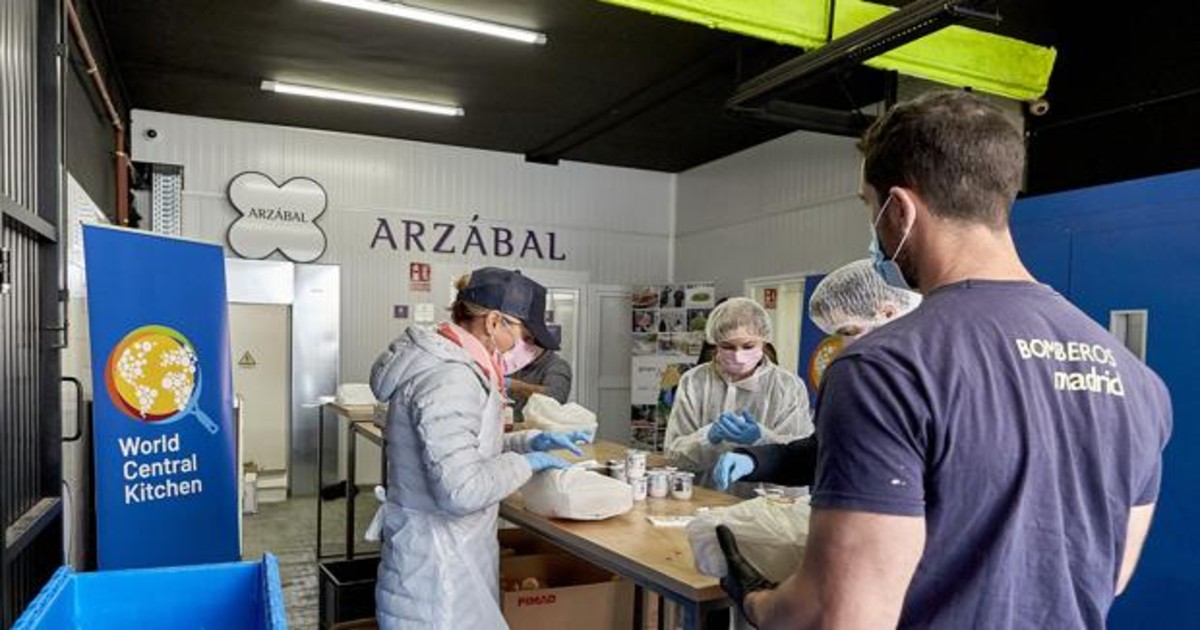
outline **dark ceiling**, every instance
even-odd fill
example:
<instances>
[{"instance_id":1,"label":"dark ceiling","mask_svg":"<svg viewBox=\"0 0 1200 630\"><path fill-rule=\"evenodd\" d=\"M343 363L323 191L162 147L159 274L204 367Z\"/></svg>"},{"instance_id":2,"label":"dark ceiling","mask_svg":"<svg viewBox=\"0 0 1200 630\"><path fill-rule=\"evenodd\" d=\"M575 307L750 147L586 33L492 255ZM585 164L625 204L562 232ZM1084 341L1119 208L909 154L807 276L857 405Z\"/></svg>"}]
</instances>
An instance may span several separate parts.
<instances>
[{"instance_id":1,"label":"dark ceiling","mask_svg":"<svg viewBox=\"0 0 1200 630\"><path fill-rule=\"evenodd\" d=\"M303 0L92 0L103 24L128 106L178 113L334 130L520 153L542 160L564 159L676 172L716 159L794 130L796 126L731 115L723 105L738 83L803 51L590 0L408 0L410 4L547 32L547 46L529 46ZM1031 121L1031 191L1046 191L1122 178L1128 172L1175 170L1200 163L1195 147L1200 125L1187 119L1188 99L1081 121L1095 113L1200 87L1193 28L1161 33L1162 21L1131 19L1127 12L1079 11L1073 3L1017 0L999 2L1004 19L999 25L972 25L1060 49L1050 89L1051 114ZM465 117L449 118L261 92L259 85L264 78L461 104ZM886 73L863 69L788 96L787 100L849 111L882 98L889 82ZM1110 158L1102 151L1079 157L1080 169L1068 154L1093 145L1108 125L1121 123L1119 141L1146 147L1126 149L1137 161ZM1138 133L1147 124L1158 138L1181 151L1161 156ZM1175 24L1193 24L1200 10L1174 2Z\"/></svg>"},{"instance_id":2,"label":"dark ceiling","mask_svg":"<svg viewBox=\"0 0 1200 630\"><path fill-rule=\"evenodd\" d=\"M676 172L787 132L777 126L733 120L721 115L721 104L737 79L739 62L752 66L785 58L790 52L773 45L589 0L429 0L412 4L548 32L547 46L529 46L303 0L254 0L213 2L209 0L98 0L98 5L131 107L240 120L285 124L523 153L554 149L562 158ZM460 104L467 115L451 118L265 93L259 88L263 78ZM561 138L583 126L591 137Z\"/></svg>"},{"instance_id":3,"label":"dark ceiling","mask_svg":"<svg viewBox=\"0 0 1200 630\"><path fill-rule=\"evenodd\" d=\"M1048 2L1044 22L1051 25L1053 41L1059 52L1047 99L1052 104L1049 115L1031 119L1029 190L1031 194L1066 190L1200 167L1200 46L1196 45L1200 34L1200 2L1172 2L1135 4Z\"/></svg>"}]
</instances>

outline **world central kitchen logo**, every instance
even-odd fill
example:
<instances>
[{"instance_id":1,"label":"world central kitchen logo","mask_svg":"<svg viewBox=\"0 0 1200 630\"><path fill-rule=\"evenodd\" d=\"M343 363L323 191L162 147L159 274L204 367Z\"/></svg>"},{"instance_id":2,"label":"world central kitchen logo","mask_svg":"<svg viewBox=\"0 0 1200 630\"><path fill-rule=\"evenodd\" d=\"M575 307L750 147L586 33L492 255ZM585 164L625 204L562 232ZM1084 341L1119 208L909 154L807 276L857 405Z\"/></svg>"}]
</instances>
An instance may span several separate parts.
<instances>
[{"instance_id":1,"label":"world central kitchen logo","mask_svg":"<svg viewBox=\"0 0 1200 630\"><path fill-rule=\"evenodd\" d=\"M293 262L304 263L316 261L323 255L327 244L326 235L316 221L325 213L327 205L327 192L315 181L306 177L297 177L278 184L265 174L257 172L244 172L235 177L228 186L228 198L240 216L228 228L227 240L232 250L242 258L259 259L266 258L277 252Z\"/></svg>"}]
</instances>

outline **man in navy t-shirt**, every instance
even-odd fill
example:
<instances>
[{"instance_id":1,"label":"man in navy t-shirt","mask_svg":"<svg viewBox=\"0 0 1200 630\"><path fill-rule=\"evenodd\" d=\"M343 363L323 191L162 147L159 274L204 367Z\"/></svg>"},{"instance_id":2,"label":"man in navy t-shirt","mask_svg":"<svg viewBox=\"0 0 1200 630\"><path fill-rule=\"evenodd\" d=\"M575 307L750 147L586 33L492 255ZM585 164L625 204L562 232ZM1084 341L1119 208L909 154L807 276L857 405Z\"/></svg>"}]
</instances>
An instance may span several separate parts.
<instances>
[{"instance_id":1,"label":"man in navy t-shirt","mask_svg":"<svg viewBox=\"0 0 1200 630\"><path fill-rule=\"evenodd\" d=\"M849 347L826 371L815 423L820 444L807 553L801 570L776 588L757 578L729 544L731 572L725 586L759 628L1103 628L1110 604L1128 583L1147 533L1160 485L1161 455L1171 429L1170 396L1159 378L1103 329L1050 288L1036 282L1020 262L1007 225L1024 167L1023 138L1003 114L979 98L964 92L934 92L895 107L877 121L862 139L864 194L877 235L877 270L894 285L909 284L927 296L920 308Z\"/></svg>"}]
</instances>

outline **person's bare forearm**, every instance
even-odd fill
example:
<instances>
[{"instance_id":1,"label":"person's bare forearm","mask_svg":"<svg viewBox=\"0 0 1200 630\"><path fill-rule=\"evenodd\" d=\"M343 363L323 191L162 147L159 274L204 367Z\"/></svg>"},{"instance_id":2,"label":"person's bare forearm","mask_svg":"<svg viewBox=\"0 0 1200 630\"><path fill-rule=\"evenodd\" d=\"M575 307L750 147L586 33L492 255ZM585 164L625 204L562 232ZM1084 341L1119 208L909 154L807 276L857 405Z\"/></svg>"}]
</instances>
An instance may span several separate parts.
<instances>
[{"instance_id":1,"label":"person's bare forearm","mask_svg":"<svg viewBox=\"0 0 1200 630\"><path fill-rule=\"evenodd\" d=\"M514 379L510 383L510 396L522 398L528 398L535 394L541 394L545 393L546 387Z\"/></svg>"},{"instance_id":2,"label":"person's bare forearm","mask_svg":"<svg viewBox=\"0 0 1200 630\"><path fill-rule=\"evenodd\" d=\"M1141 506L1136 506L1131 509L1129 521L1127 527L1126 543L1115 591L1116 596L1123 594L1133 575L1137 564L1152 521L1155 505L1149 504Z\"/></svg>"}]
</instances>

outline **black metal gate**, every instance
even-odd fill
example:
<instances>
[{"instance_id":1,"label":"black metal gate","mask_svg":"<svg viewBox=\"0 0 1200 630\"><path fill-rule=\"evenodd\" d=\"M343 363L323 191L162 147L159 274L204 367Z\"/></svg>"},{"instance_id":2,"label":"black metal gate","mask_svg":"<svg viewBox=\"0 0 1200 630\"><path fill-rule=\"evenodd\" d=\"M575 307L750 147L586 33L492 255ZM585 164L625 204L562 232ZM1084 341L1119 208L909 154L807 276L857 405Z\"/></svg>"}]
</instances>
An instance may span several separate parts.
<instances>
[{"instance_id":1,"label":"black metal gate","mask_svg":"<svg viewBox=\"0 0 1200 630\"><path fill-rule=\"evenodd\" d=\"M58 342L61 337L59 224L61 189L61 75L58 51L62 30L57 1L5 0L0 3L0 87L0 523L4 536L0 544L0 628L8 628L62 562L61 447L60 370Z\"/></svg>"}]
</instances>

